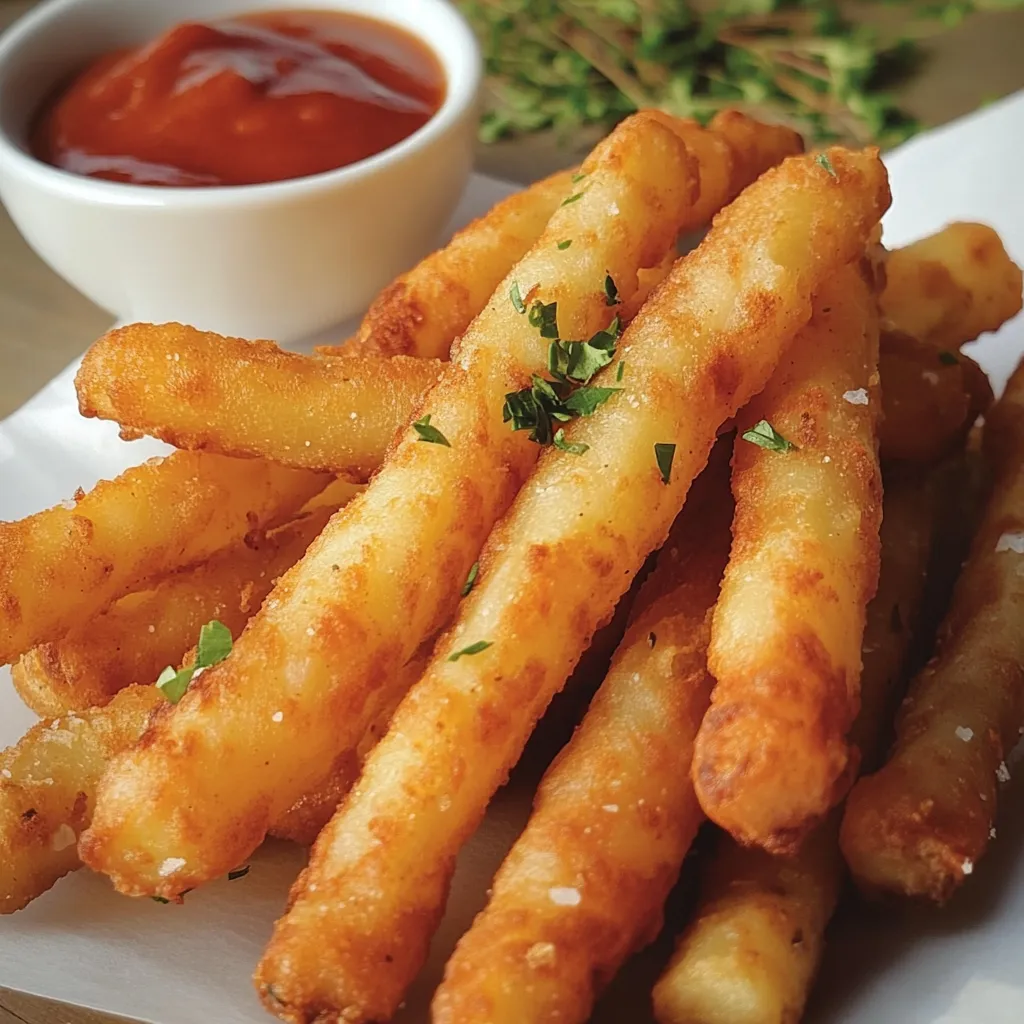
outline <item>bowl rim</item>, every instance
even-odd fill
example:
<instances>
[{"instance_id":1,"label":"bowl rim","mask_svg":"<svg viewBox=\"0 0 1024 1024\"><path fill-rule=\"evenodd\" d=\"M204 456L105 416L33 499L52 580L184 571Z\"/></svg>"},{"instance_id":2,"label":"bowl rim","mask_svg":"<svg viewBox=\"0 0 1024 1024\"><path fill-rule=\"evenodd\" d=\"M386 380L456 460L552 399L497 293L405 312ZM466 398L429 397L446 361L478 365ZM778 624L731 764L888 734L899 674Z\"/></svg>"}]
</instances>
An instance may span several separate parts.
<instances>
[{"instance_id":1,"label":"bowl rim","mask_svg":"<svg viewBox=\"0 0 1024 1024\"><path fill-rule=\"evenodd\" d=\"M124 206L194 208L245 205L254 202L276 202L356 184L427 149L477 108L484 67L479 45L465 17L447 0L402 0L421 19L446 19L443 29L451 39L441 48L410 24L389 17L388 5L369 4L363 0L321 0L308 6L283 0L279 9L325 9L351 13L397 25L414 36L433 53L445 72L447 86L444 101L432 117L413 133L379 153L343 167L281 181L240 185L194 186L156 186L105 180L72 173L44 162L23 148L0 125L0 162L19 175L70 198L93 203ZM0 80L6 65L24 45L46 34L69 8L87 7L96 0L48 0L20 17L0 35ZM175 24L173 7L168 8L168 27Z\"/></svg>"}]
</instances>

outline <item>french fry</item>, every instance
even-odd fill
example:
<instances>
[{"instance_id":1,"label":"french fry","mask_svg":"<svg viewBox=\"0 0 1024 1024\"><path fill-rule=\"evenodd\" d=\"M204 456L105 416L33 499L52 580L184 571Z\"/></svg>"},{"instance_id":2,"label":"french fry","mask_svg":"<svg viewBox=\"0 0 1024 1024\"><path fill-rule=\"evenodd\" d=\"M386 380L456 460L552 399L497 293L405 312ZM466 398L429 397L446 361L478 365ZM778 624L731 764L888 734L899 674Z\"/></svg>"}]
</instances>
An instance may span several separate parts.
<instances>
[{"instance_id":1,"label":"french fry","mask_svg":"<svg viewBox=\"0 0 1024 1024\"><path fill-rule=\"evenodd\" d=\"M629 955L653 939L661 927L662 906L703 817L688 778L694 736L708 704L712 683L705 664L711 612L728 555L731 513L726 450L696 484L637 600L632 621L583 722L540 784L530 821L496 876L489 902L457 947L433 1002L434 1023L556 1021L566 1024L588 1020L595 997Z\"/></svg>"},{"instance_id":2,"label":"french fry","mask_svg":"<svg viewBox=\"0 0 1024 1024\"><path fill-rule=\"evenodd\" d=\"M572 170L558 173L496 204L489 212L457 233L446 247L428 257L385 289L370 307L355 337L342 346L320 347L321 354L414 355L447 359L451 346L483 308L494 290L540 235L564 197L576 191ZM648 110L647 115L657 117L680 136L695 155L700 166L700 190L688 219L688 229L700 226L762 172L803 147L798 135L790 129L760 123L735 110L715 114L706 131L696 123ZM623 310L625 320L639 307Z\"/></svg>"},{"instance_id":3,"label":"french fry","mask_svg":"<svg viewBox=\"0 0 1024 1024\"><path fill-rule=\"evenodd\" d=\"M1006 253L997 233L986 225L970 223L952 223L941 231L891 253L886 264L887 283L880 299L882 313L900 330L941 350L952 350L988 331L994 331L1022 309L1022 273Z\"/></svg>"},{"instance_id":4,"label":"french fry","mask_svg":"<svg viewBox=\"0 0 1024 1024\"><path fill-rule=\"evenodd\" d=\"M885 331L881 338L879 365L881 384L882 415L879 427L879 446L882 459L928 464L937 461L960 445L976 420L992 403L992 391L987 377L975 361L962 353L949 351L938 352L934 346L897 331Z\"/></svg>"},{"instance_id":5,"label":"french fry","mask_svg":"<svg viewBox=\"0 0 1024 1024\"><path fill-rule=\"evenodd\" d=\"M442 910L457 850L472 832L554 693L561 687L596 626L606 619L648 553L662 543L694 477L703 468L719 427L763 387L786 345L810 316L812 293L860 251L889 199L885 174L874 150L859 154L831 149L831 173L811 158L791 158L759 179L718 216L701 246L677 264L620 340L623 381L613 363L594 381L624 388L593 415L566 428L567 443L590 445L582 456L551 449L491 536L481 558L479 579L423 677L399 708L388 733L367 760L361 779L315 844L309 867L293 887L291 908L278 924L255 980L267 1007L285 1020L300 1021L322 1014L356 1022L389 1018L421 964Z\"/></svg>"},{"instance_id":6,"label":"french fry","mask_svg":"<svg viewBox=\"0 0 1024 1024\"><path fill-rule=\"evenodd\" d=\"M395 433L405 423L424 391L436 381L441 365L437 360L361 358L326 360L284 351L273 343L229 338L178 324L135 324L111 330L87 351L75 380L81 415L117 421L126 440L149 434L181 449L209 451L228 456L265 458L296 468L345 474L355 480L365 480L379 465Z\"/></svg>"},{"instance_id":7,"label":"french fry","mask_svg":"<svg viewBox=\"0 0 1024 1024\"><path fill-rule=\"evenodd\" d=\"M849 797L841 831L841 849L859 886L869 892L883 891L945 902L963 882L987 848L994 823L1000 779L1005 777L1004 756L1017 744L1024 724L1024 551L1024 367L1022 363L987 418L983 443L994 467L995 485L941 632L936 656L915 679L897 720L895 744L883 769L859 782Z\"/></svg>"},{"instance_id":8,"label":"french fry","mask_svg":"<svg viewBox=\"0 0 1024 1024\"><path fill-rule=\"evenodd\" d=\"M719 838L702 871L698 906L654 992L655 1015L660 1024L776 1024L799 1021L823 952L825 928L835 908L845 870L837 845L839 817L835 812L807 838L794 858L775 857L756 847L741 847L725 834ZM917 474L887 475L881 533L882 556L878 592L868 608L864 638L861 711L851 735L869 768L883 748L922 608L932 540L944 495Z\"/></svg>"},{"instance_id":9,"label":"french fry","mask_svg":"<svg viewBox=\"0 0 1024 1024\"><path fill-rule=\"evenodd\" d=\"M152 459L110 481L101 481L87 494L16 522L0 522L0 663L9 663L38 644L60 638L83 620L97 614L120 597L137 590L182 567L199 562L243 538L249 531L282 521L328 482L319 474L289 469L258 460L238 460L202 453L177 452L164 459Z\"/></svg>"},{"instance_id":10,"label":"french fry","mask_svg":"<svg viewBox=\"0 0 1024 1024\"><path fill-rule=\"evenodd\" d=\"M12 681L23 700L39 717L53 717L106 704L116 693L132 683L152 683L165 666L178 663L194 643L202 624L217 618L236 637L273 587L274 581L301 558L309 544L321 532L334 509L345 503L343 490L334 485L332 499L269 534L223 550L200 565L173 573L149 590L125 596L102 613L73 628L60 640L47 642L29 651L12 667ZM343 484L349 495L355 492L353 484Z\"/></svg>"},{"instance_id":11,"label":"french fry","mask_svg":"<svg viewBox=\"0 0 1024 1024\"><path fill-rule=\"evenodd\" d=\"M717 683L696 743L692 778L705 813L742 843L757 843L772 852L794 851L799 842L844 794L856 766L845 739L857 712L864 613L877 584L881 486L876 449L878 326L876 299L858 264L837 270L816 295L815 314L764 391L740 415L734 456L733 490L736 501L733 549L715 614L708 664Z\"/></svg>"},{"instance_id":12,"label":"french fry","mask_svg":"<svg viewBox=\"0 0 1024 1024\"><path fill-rule=\"evenodd\" d=\"M561 206L539 240L460 341L460 357L448 365L416 414L430 444L410 428L396 445L366 491L333 518L302 561L280 581L225 661L204 673L173 711L149 730L145 744L113 764L98 796L96 814L79 847L87 864L110 875L121 892L169 896L219 875L247 857L274 820L317 782L324 769L363 735L374 715L373 699L383 682L452 616L466 578L493 523L509 503L538 455L539 447L502 421L503 398L546 367L550 344L525 312L525 303L557 302L559 327L570 337L588 338L611 319L606 283L609 276L627 299L636 287L638 268L660 264L684 221L693 185L690 157L674 134L649 117L635 115L621 124L583 164L588 184L579 200ZM568 236L578 243L564 250L555 244Z\"/></svg>"}]
</instances>

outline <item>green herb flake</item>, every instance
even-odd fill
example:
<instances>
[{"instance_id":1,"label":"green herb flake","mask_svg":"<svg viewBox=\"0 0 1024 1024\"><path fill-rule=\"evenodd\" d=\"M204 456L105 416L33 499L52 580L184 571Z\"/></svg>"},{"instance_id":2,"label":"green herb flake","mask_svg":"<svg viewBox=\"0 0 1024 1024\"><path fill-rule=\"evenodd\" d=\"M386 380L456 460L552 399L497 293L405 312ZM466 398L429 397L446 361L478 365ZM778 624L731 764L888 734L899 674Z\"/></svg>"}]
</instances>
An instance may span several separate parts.
<instances>
[{"instance_id":1,"label":"green herb flake","mask_svg":"<svg viewBox=\"0 0 1024 1024\"><path fill-rule=\"evenodd\" d=\"M621 388L599 387L580 387L565 400L565 407L571 412L580 416L590 416L616 393L622 390Z\"/></svg>"},{"instance_id":2,"label":"green herb flake","mask_svg":"<svg viewBox=\"0 0 1024 1024\"><path fill-rule=\"evenodd\" d=\"M155 684L172 704L178 703L184 695L196 674L221 662L230 654L232 647L232 639L230 631L220 621L212 620L202 626L200 632L195 663L177 670L172 666L167 666L159 675Z\"/></svg>"},{"instance_id":3,"label":"green herb flake","mask_svg":"<svg viewBox=\"0 0 1024 1024\"><path fill-rule=\"evenodd\" d=\"M616 374L616 381L621 382L623 378L625 367L625 362L621 360L617 367Z\"/></svg>"},{"instance_id":4,"label":"green herb flake","mask_svg":"<svg viewBox=\"0 0 1024 1024\"><path fill-rule=\"evenodd\" d=\"M670 480L672 466L676 449L675 443L655 443L654 448L656 462L661 474L662 481L667 485Z\"/></svg>"},{"instance_id":5,"label":"green herb flake","mask_svg":"<svg viewBox=\"0 0 1024 1024\"><path fill-rule=\"evenodd\" d=\"M604 283L604 288L606 305L613 306L619 303L620 299L617 287L611 275L607 273Z\"/></svg>"},{"instance_id":6,"label":"green herb flake","mask_svg":"<svg viewBox=\"0 0 1024 1024\"><path fill-rule=\"evenodd\" d=\"M430 424L431 414L427 414L419 420L413 422L412 426L418 435L418 441L440 445L451 448L451 444L442 432Z\"/></svg>"},{"instance_id":7,"label":"green herb flake","mask_svg":"<svg viewBox=\"0 0 1024 1024\"><path fill-rule=\"evenodd\" d=\"M587 177L587 172L577 172L572 175L571 180L572 184L576 184L583 180Z\"/></svg>"},{"instance_id":8,"label":"green herb flake","mask_svg":"<svg viewBox=\"0 0 1024 1024\"><path fill-rule=\"evenodd\" d=\"M778 433L767 420L763 419L741 435L742 439L767 450L782 453L797 449L797 446Z\"/></svg>"},{"instance_id":9,"label":"green herb flake","mask_svg":"<svg viewBox=\"0 0 1024 1024\"><path fill-rule=\"evenodd\" d=\"M528 317L530 325L538 329L543 338L558 339L557 316L557 302L544 303L537 299L530 307Z\"/></svg>"},{"instance_id":10,"label":"green herb flake","mask_svg":"<svg viewBox=\"0 0 1024 1024\"><path fill-rule=\"evenodd\" d=\"M573 204L582 198L586 191L584 190L572 194L559 204L563 207Z\"/></svg>"},{"instance_id":11,"label":"green herb flake","mask_svg":"<svg viewBox=\"0 0 1024 1024\"><path fill-rule=\"evenodd\" d=\"M509 296L512 304L517 313L522 314L526 313L526 306L521 294L518 282L514 280L509 291Z\"/></svg>"},{"instance_id":12,"label":"green herb flake","mask_svg":"<svg viewBox=\"0 0 1024 1024\"><path fill-rule=\"evenodd\" d=\"M584 342L568 341L556 341L549 347L548 370L560 381L571 381L578 384L586 384L601 369L610 363L614 357L617 341L620 331L620 324L617 316L606 328L594 334L589 340Z\"/></svg>"},{"instance_id":13,"label":"green herb flake","mask_svg":"<svg viewBox=\"0 0 1024 1024\"><path fill-rule=\"evenodd\" d=\"M184 695L194 674L194 667L190 666L176 671L173 666L167 666L159 675L155 684L162 692L168 701L173 704L177 704Z\"/></svg>"},{"instance_id":14,"label":"green herb flake","mask_svg":"<svg viewBox=\"0 0 1024 1024\"><path fill-rule=\"evenodd\" d=\"M477 641L451 654L448 658L448 662L455 662L464 656L469 656L478 654L492 646L494 642L488 641Z\"/></svg>"},{"instance_id":15,"label":"green herb flake","mask_svg":"<svg viewBox=\"0 0 1024 1024\"><path fill-rule=\"evenodd\" d=\"M565 239L557 243L557 249L561 251L567 250L572 244L572 239Z\"/></svg>"},{"instance_id":16,"label":"green herb flake","mask_svg":"<svg viewBox=\"0 0 1024 1024\"><path fill-rule=\"evenodd\" d=\"M246 865L239 868L228 872L227 876L229 881L237 880L246 876L250 870L250 865Z\"/></svg>"},{"instance_id":17,"label":"green herb flake","mask_svg":"<svg viewBox=\"0 0 1024 1024\"><path fill-rule=\"evenodd\" d=\"M479 561L473 563L470 569L466 579L461 589L461 597L467 597L474 587L479 573Z\"/></svg>"},{"instance_id":18,"label":"green herb flake","mask_svg":"<svg viewBox=\"0 0 1024 1024\"><path fill-rule=\"evenodd\" d=\"M827 153L821 151L815 158L816 163L820 166L834 179L838 179L838 176Z\"/></svg>"},{"instance_id":19,"label":"green herb flake","mask_svg":"<svg viewBox=\"0 0 1024 1024\"><path fill-rule=\"evenodd\" d=\"M151 896L150 898L155 902L166 905L170 904L170 900L161 896Z\"/></svg>"},{"instance_id":20,"label":"green herb flake","mask_svg":"<svg viewBox=\"0 0 1024 1024\"><path fill-rule=\"evenodd\" d=\"M953 352L944 350L938 353L938 357L941 364L947 366L959 365L959 359Z\"/></svg>"},{"instance_id":21,"label":"green herb flake","mask_svg":"<svg viewBox=\"0 0 1024 1024\"><path fill-rule=\"evenodd\" d=\"M559 428L556 432L553 439L553 444L555 448L574 455L581 456L587 452L590 446L581 442L571 442L566 440L563 428Z\"/></svg>"}]
</instances>

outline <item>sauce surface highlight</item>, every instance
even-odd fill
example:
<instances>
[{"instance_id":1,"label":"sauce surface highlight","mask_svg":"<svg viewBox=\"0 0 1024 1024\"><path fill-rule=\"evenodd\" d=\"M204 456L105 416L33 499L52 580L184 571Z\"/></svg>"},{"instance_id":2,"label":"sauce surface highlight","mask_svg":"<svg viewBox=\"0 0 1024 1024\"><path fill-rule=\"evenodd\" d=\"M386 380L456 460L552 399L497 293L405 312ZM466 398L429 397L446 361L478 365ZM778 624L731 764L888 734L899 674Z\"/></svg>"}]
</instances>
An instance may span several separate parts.
<instances>
[{"instance_id":1,"label":"sauce surface highlight","mask_svg":"<svg viewBox=\"0 0 1024 1024\"><path fill-rule=\"evenodd\" d=\"M111 53L88 67L42 109L32 139L34 154L45 162L80 175L147 185L192 187L265 183L302 177L346 166L391 147L423 126L441 106L445 92L444 72L435 54L421 41L394 25L335 11L296 11L258 13L217 22L180 24L141 49Z\"/></svg>"}]
</instances>

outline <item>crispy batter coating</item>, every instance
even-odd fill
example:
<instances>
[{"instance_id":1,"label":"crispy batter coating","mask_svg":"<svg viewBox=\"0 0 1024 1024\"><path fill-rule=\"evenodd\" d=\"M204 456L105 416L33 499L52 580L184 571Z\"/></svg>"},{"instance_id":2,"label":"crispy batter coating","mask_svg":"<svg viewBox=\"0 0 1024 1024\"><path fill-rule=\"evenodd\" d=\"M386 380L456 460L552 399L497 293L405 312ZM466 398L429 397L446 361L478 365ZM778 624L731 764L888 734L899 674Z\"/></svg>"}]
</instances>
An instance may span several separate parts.
<instances>
[{"instance_id":1,"label":"crispy batter coating","mask_svg":"<svg viewBox=\"0 0 1024 1024\"><path fill-rule=\"evenodd\" d=\"M267 1007L287 1021L388 1019L421 964L443 906L457 851L472 832L554 693L561 687L596 627L607 618L649 551L661 545L693 479L704 466L719 426L763 387L786 345L810 316L812 292L862 250L889 197L885 174L875 152L851 153L837 148L830 151L835 178L810 158L792 158L760 179L719 215L701 246L678 263L619 342L619 358L626 364L620 392L592 416L569 424L568 439L591 446L581 457L550 449L486 544L478 581L424 676L400 706L388 733L368 759L360 781L315 844L309 867L293 888L291 909L279 923L256 977ZM667 484L657 463L654 445L676 444ZM480 641L492 646L452 662L451 654ZM595 377L596 384L617 385L616 364Z\"/></svg>"},{"instance_id":2,"label":"crispy batter coating","mask_svg":"<svg viewBox=\"0 0 1024 1024\"><path fill-rule=\"evenodd\" d=\"M961 444L979 416L987 410L992 400L992 390L984 371L969 357L957 351L937 351L935 346L898 331L883 331L881 338L879 368L881 381L882 415L879 427L879 447L883 461L895 460L929 464L937 461Z\"/></svg>"},{"instance_id":3,"label":"crispy batter coating","mask_svg":"<svg viewBox=\"0 0 1024 1024\"><path fill-rule=\"evenodd\" d=\"M994 466L995 485L940 635L937 654L914 681L897 721L895 745L883 769L857 783L848 801L841 832L842 851L859 886L870 892L883 891L945 902L962 883L987 848L996 813L998 782L1006 771L1003 759L1018 742L1024 723L1024 432L1024 367L1022 363L987 418L984 444Z\"/></svg>"},{"instance_id":4,"label":"crispy batter coating","mask_svg":"<svg viewBox=\"0 0 1024 1024\"><path fill-rule=\"evenodd\" d=\"M0 913L13 913L52 886L61 876L79 867L76 840L91 818L96 785L111 756L137 740L153 708L165 702L160 690L151 686L133 686L123 691L106 707L46 720L33 727L18 744L0 753Z\"/></svg>"},{"instance_id":5,"label":"crispy batter coating","mask_svg":"<svg viewBox=\"0 0 1024 1024\"><path fill-rule=\"evenodd\" d=\"M436 381L441 366L437 360L362 357L326 360L289 352L268 341L244 341L174 324L133 324L110 331L90 348L75 379L81 415L117 421L126 439L150 435L182 449L209 451L236 457L263 457L296 468L347 474L351 479L364 480L378 467L388 446L426 389Z\"/></svg>"},{"instance_id":6,"label":"crispy batter coating","mask_svg":"<svg viewBox=\"0 0 1024 1024\"><path fill-rule=\"evenodd\" d=\"M971 223L953 223L937 233L891 253L886 264L887 283L880 299L883 314L900 330L940 349L952 350L988 331L994 331L1022 309L1022 273L1007 254L997 233L986 225Z\"/></svg>"},{"instance_id":7,"label":"crispy batter coating","mask_svg":"<svg viewBox=\"0 0 1024 1024\"><path fill-rule=\"evenodd\" d=\"M97 615L115 600L185 566L205 560L218 551L242 539L249 531L282 521L325 485L326 479L318 474L285 468L260 460L239 460L203 453L177 452L164 459L153 459L109 481L101 481L88 493L19 521L0 523L0 663L9 663L36 645L59 638L87 618Z\"/></svg>"},{"instance_id":8,"label":"crispy batter coating","mask_svg":"<svg viewBox=\"0 0 1024 1024\"><path fill-rule=\"evenodd\" d=\"M640 591L630 626L580 727L540 784L530 821L496 876L489 902L457 947L433 1002L434 1024L520 1024L525 1021L581 1022L588 1019L596 996L628 957L660 931L663 904L703 817L688 778L694 736L708 704L712 683L705 664L711 613L728 555L732 509L728 486L727 451L711 464L673 527L656 567Z\"/></svg>"},{"instance_id":9,"label":"crispy batter coating","mask_svg":"<svg viewBox=\"0 0 1024 1024\"><path fill-rule=\"evenodd\" d=\"M499 284L535 243L560 203L574 190L572 169L557 173L497 203L488 212L457 232L445 247L433 253L385 288L371 304L355 336L343 346L346 354L386 356L407 355L448 360L451 343L463 334L486 304Z\"/></svg>"},{"instance_id":10,"label":"crispy batter coating","mask_svg":"<svg viewBox=\"0 0 1024 1024\"><path fill-rule=\"evenodd\" d=\"M779 1024L799 1021L822 955L825 929L839 896L844 870L837 842L838 816L834 813L805 840L795 858L775 857L756 847L742 847L722 834L703 868L697 908L654 992L655 1015L660 1024ZM862 706L852 734L865 763L871 765L884 745L922 607L933 534L942 495L916 475L887 476L881 532L882 554L878 591L867 612L861 682Z\"/></svg>"},{"instance_id":11,"label":"crispy batter coating","mask_svg":"<svg viewBox=\"0 0 1024 1024\"><path fill-rule=\"evenodd\" d=\"M792 850L846 791L855 767L845 739L856 714L865 611L877 585L881 484L876 450L878 323L875 295L856 263L834 272L815 297L815 313L767 386L739 416L733 468L733 490L736 501L732 552L715 615L708 664L717 683L696 743L692 774L699 800L709 817L744 843L756 843L773 852ZM783 451L760 447L738 436L765 420L795 448Z\"/></svg>"},{"instance_id":12,"label":"crispy batter coating","mask_svg":"<svg viewBox=\"0 0 1024 1024\"><path fill-rule=\"evenodd\" d=\"M492 525L509 503L540 451L522 432L514 433L502 420L503 397L546 367L549 344L509 297L514 280L525 300L558 301L558 324L567 337L587 337L607 325L613 313L604 290L608 273L627 298L636 287L638 268L659 264L672 245L689 204L693 182L690 158L676 136L648 117L636 115L623 122L584 163L588 185L580 200L559 208L538 243L512 273L461 340L460 351L418 409L451 445L421 442L411 429L405 432L366 491L335 516L300 563L284 576L224 662L207 671L174 709L154 723L139 747L113 765L98 795L96 816L80 847L87 864L110 875L121 892L166 896L219 875L241 861L259 844L272 821L319 781L325 768L362 737L376 713L375 696L388 679L451 617L467 575ZM569 236L575 245L560 251L554 243ZM179 867L161 873L168 860Z\"/></svg>"},{"instance_id":13,"label":"crispy batter coating","mask_svg":"<svg viewBox=\"0 0 1024 1024\"><path fill-rule=\"evenodd\" d=\"M12 668L12 681L23 700L39 717L53 717L106 704L119 691L132 683L152 683L165 666L180 663L204 624L216 618L236 637L267 595L278 577L299 560L333 513L356 489L350 484L332 487L332 498L280 528L225 549L199 565L173 573L151 589L123 597L104 612L75 627L60 640L42 644L26 653Z\"/></svg>"}]
</instances>

